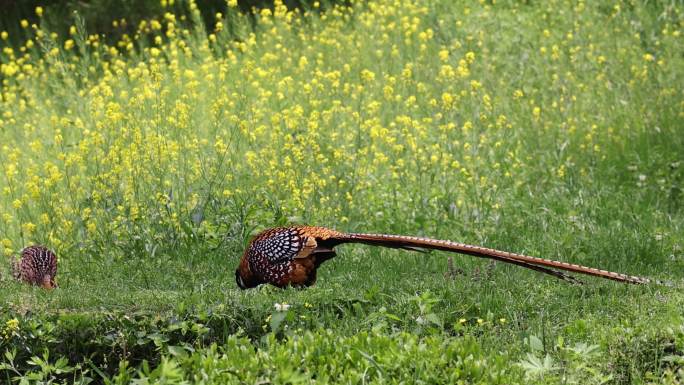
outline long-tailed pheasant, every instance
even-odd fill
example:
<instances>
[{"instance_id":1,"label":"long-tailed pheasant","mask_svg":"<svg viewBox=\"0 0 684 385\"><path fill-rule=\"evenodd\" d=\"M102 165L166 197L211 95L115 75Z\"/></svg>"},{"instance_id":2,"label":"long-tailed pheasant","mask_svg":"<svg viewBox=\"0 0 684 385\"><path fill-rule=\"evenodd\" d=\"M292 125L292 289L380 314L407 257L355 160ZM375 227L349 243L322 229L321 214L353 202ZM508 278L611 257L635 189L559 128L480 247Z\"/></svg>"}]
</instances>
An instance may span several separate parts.
<instances>
[{"instance_id":1,"label":"long-tailed pheasant","mask_svg":"<svg viewBox=\"0 0 684 385\"><path fill-rule=\"evenodd\" d=\"M412 250L433 249L453 252L491 259L520 266L548 274L567 281L579 282L574 278L556 269L585 274L628 283L641 284L651 282L646 278L632 276L584 266L523 255L443 240L409 236L376 234L345 233L321 227L305 226L294 226L268 229L260 233L252 240L241 259L235 273L237 285L243 289L252 288L267 283L280 287L288 286L305 287L315 284L317 269L322 263L336 256L334 246L346 243L360 243L379 246Z\"/></svg>"}]
</instances>

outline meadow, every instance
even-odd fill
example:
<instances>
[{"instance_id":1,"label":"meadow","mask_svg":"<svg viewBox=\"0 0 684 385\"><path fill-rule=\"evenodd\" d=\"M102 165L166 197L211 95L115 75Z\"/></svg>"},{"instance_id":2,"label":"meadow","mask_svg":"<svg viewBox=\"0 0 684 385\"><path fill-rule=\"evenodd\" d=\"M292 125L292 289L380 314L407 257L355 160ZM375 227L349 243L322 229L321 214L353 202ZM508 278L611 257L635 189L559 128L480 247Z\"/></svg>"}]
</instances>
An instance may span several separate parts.
<instances>
[{"instance_id":1,"label":"meadow","mask_svg":"<svg viewBox=\"0 0 684 385\"><path fill-rule=\"evenodd\" d=\"M227 383L680 384L684 383L684 55L684 5L677 1L578 2L574 1L354 1L289 10L281 2L250 15L240 12L234 0L206 26L195 2L162 1L168 12L133 24L124 19L112 20L113 36L90 33L78 13L67 26L52 26L42 6L10 31L0 31L0 255L0 383ZM319 271L317 285L307 290L264 288L240 291L233 274L246 242L261 229L286 224L310 224L350 231L430 236L653 278L670 283L634 286L583 276L584 285L571 285L524 269L453 254L453 269L449 269L445 252L419 253L346 245ZM47 291L12 280L9 259L32 242L48 245L59 255L58 290Z\"/></svg>"}]
</instances>

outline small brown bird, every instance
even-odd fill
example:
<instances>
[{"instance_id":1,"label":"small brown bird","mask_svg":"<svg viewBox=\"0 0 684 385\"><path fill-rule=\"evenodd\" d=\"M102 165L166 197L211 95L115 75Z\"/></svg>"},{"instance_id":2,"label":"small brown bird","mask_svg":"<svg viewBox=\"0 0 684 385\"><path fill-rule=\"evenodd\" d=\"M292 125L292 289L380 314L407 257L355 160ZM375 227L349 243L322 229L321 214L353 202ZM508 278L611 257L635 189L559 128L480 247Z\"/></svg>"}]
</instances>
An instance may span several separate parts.
<instances>
[{"instance_id":1,"label":"small brown bird","mask_svg":"<svg viewBox=\"0 0 684 385\"><path fill-rule=\"evenodd\" d=\"M357 243L419 251L426 249L442 250L486 258L513 264L548 274L567 281L579 283L576 279L556 269L585 274L628 283L639 284L650 283L649 279L612 272L584 266L523 255L443 240L418 237L395 235L351 233L344 233L322 227L304 226L294 226L268 229L257 235L251 242L241 259L235 273L237 285L242 289L252 288L265 283L280 287L288 286L305 287L315 284L317 268L324 262L336 256L333 247L346 243Z\"/></svg>"},{"instance_id":2,"label":"small brown bird","mask_svg":"<svg viewBox=\"0 0 684 385\"><path fill-rule=\"evenodd\" d=\"M43 246L35 245L24 248L21 252L21 256L20 260L15 260L12 264L13 276L17 279L31 284L40 286L46 289L52 289L57 287L55 280L57 269L57 257L52 251Z\"/></svg>"}]
</instances>

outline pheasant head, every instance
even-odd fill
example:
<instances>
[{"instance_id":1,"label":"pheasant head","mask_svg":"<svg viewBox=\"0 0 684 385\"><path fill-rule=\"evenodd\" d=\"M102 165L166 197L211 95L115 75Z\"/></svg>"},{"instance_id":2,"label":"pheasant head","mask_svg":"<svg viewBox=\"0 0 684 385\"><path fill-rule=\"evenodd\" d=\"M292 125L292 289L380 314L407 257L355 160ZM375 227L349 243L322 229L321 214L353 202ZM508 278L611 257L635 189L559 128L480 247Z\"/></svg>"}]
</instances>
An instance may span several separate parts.
<instances>
[{"instance_id":1,"label":"pheasant head","mask_svg":"<svg viewBox=\"0 0 684 385\"><path fill-rule=\"evenodd\" d=\"M249 266L248 260L246 258L242 258L241 262L235 272L235 277L237 285L241 289L246 289L255 287L259 285L260 283L252 272Z\"/></svg>"}]
</instances>

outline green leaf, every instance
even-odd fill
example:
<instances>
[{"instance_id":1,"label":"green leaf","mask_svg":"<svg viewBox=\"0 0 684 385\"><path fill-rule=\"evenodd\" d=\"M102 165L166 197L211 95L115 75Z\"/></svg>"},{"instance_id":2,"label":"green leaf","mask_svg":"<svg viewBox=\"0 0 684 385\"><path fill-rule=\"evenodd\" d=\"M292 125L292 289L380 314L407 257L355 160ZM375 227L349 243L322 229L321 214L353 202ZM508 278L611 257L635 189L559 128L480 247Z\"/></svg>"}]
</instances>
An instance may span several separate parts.
<instances>
[{"instance_id":1,"label":"green leaf","mask_svg":"<svg viewBox=\"0 0 684 385\"><path fill-rule=\"evenodd\" d=\"M437 315L433 313L429 313L424 316L424 318L433 324L437 326L442 327L442 321Z\"/></svg>"},{"instance_id":2,"label":"green leaf","mask_svg":"<svg viewBox=\"0 0 684 385\"><path fill-rule=\"evenodd\" d=\"M10 350L6 350L4 353L5 358L11 363L14 361L16 354L16 350L14 349Z\"/></svg>"},{"instance_id":3,"label":"green leaf","mask_svg":"<svg viewBox=\"0 0 684 385\"><path fill-rule=\"evenodd\" d=\"M529 338L529 345L532 351L534 352L543 351L544 349L542 341L537 337L535 335L531 335Z\"/></svg>"},{"instance_id":4,"label":"green leaf","mask_svg":"<svg viewBox=\"0 0 684 385\"><path fill-rule=\"evenodd\" d=\"M278 332L282 323L285 319L287 315L287 312L276 312L272 314L270 322L270 328L273 333L274 333Z\"/></svg>"},{"instance_id":5,"label":"green leaf","mask_svg":"<svg viewBox=\"0 0 684 385\"><path fill-rule=\"evenodd\" d=\"M181 358L185 358L187 356L187 352L186 351L183 347L179 346L169 345L168 347L167 345L168 353L171 355L175 357Z\"/></svg>"},{"instance_id":6,"label":"green leaf","mask_svg":"<svg viewBox=\"0 0 684 385\"><path fill-rule=\"evenodd\" d=\"M523 368L528 376L543 376L543 375L558 369L554 364L553 358L548 354L546 354L543 360L535 355L528 353L525 359L519 362L518 365Z\"/></svg>"}]
</instances>

